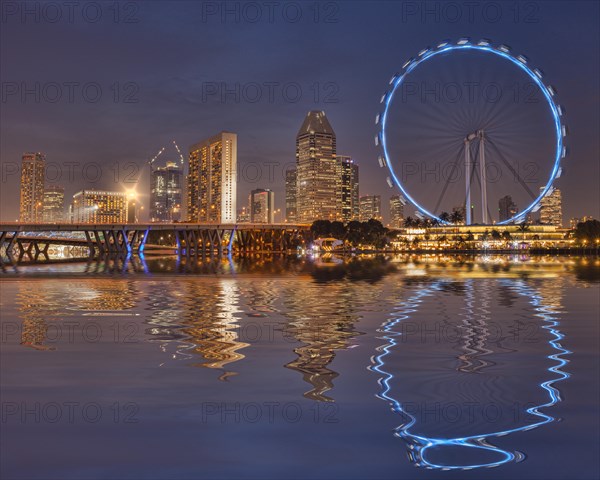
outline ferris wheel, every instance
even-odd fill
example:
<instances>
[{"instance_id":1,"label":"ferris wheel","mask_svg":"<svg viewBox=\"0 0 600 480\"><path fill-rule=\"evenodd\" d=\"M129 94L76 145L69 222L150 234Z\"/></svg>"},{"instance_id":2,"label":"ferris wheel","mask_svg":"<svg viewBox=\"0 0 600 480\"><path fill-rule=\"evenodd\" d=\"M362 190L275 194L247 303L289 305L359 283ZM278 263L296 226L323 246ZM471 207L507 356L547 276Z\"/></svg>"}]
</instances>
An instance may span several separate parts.
<instances>
[{"instance_id":1,"label":"ferris wheel","mask_svg":"<svg viewBox=\"0 0 600 480\"><path fill-rule=\"evenodd\" d=\"M432 48L425 48L404 63L401 72L394 75L389 82L390 88L380 99L384 110L375 118L379 129L374 141L381 149L379 165L389 170L388 185L399 189L401 203L415 205L417 216L430 218L442 224L449 223L447 214L440 214L440 208L460 205L464 210L464 224L521 223L540 208L541 200L554 192L554 183L562 174L561 160L567 155L564 141L567 131L563 123L563 108L556 103L556 90L545 82L541 69L530 67L528 59L522 55L513 55L507 45L494 46L486 39L475 43L464 37L455 43L445 41ZM521 208L497 218L492 204L494 195L518 198ZM469 98L447 93L465 86L470 86ZM473 85L480 85L483 93L480 98L473 94ZM492 102L486 96L491 98L492 85L499 94ZM508 79L504 84L493 81L500 77ZM430 81L436 74L441 81ZM486 77L493 79L486 85L484 81Z\"/></svg>"}]
</instances>

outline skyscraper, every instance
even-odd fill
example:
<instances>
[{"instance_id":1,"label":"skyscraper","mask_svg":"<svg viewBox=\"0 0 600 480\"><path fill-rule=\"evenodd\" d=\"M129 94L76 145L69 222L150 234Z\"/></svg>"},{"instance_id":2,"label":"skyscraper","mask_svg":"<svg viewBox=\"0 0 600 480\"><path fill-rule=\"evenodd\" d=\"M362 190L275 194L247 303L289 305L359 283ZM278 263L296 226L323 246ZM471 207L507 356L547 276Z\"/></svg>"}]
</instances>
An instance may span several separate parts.
<instances>
[{"instance_id":1,"label":"skyscraper","mask_svg":"<svg viewBox=\"0 0 600 480\"><path fill-rule=\"evenodd\" d=\"M510 219L518 213L518 209L516 203L512 199L511 195L506 195L499 200L499 221L504 221Z\"/></svg>"},{"instance_id":2,"label":"skyscraper","mask_svg":"<svg viewBox=\"0 0 600 480\"><path fill-rule=\"evenodd\" d=\"M368 195L360 197L360 221L365 222L371 219L382 220L381 213L381 197L378 195Z\"/></svg>"},{"instance_id":3,"label":"skyscraper","mask_svg":"<svg viewBox=\"0 0 600 480\"><path fill-rule=\"evenodd\" d=\"M541 204L540 213L540 223L545 224L558 226L562 227L562 200L561 191L555 188L550 195L543 197L540 203ZM541 187L540 190L541 191L545 187Z\"/></svg>"},{"instance_id":4,"label":"skyscraper","mask_svg":"<svg viewBox=\"0 0 600 480\"><path fill-rule=\"evenodd\" d=\"M174 162L167 162L166 167L160 167L152 171L150 191L150 222L172 222L181 220L182 194L182 181L183 171Z\"/></svg>"},{"instance_id":5,"label":"skyscraper","mask_svg":"<svg viewBox=\"0 0 600 480\"><path fill-rule=\"evenodd\" d=\"M64 189L62 186L54 185L49 185L44 189L43 210L43 221L46 223L59 223L64 221Z\"/></svg>"},{"instance_id":6,"label":"skyscraper","mask_svg":"<svg viewBox=\"0 0 600 480\"><path fill-rule=\"evenodd\" d=\"M393 228L401 228L403 224L404 216L403 206L400 195L395 195L390 197L389 205L390 209L390 226Z\"/></svg>"},{"instance_id":7,"label":"skyscraper","mask_svg":"<svg viewBox=\"0 0 600 480\"><path fill-rule=\"evenodd\" d=\"M297 222L311 222L317 219L341 220L341 177L340 164L336 158L336 136L328 120L323 111L309 111L296 137L296 159L297 171L296 190Z\"/></svg>"},{"instance_id":8,"label":"skyscraper","mask_svg":"<svg viewBox=\"0 0 600 480\"><path fill-rule=\"evenodd\" d=\"M188 220L194 222L236 223L237 157L237 134L228 132L222 132L190 147L189 158L189 169L187 194Z\"/></svg>"},{"instance_id":9,"label":"skyscraper","mask_svg":"<svg viewBox=\"0 0 600 480\"><path fill-rule=\"evenodd\" d=\"M292 223L297 222L297 197L296 192L297 170L294 168L286 171L285 194L285 209L286 221Z\"/></svg>"},{"instance_id":10,"label":"skyscraper","mask_svg":"<svg viewBox=\"0 0 600 480\"><path fill-rule=\"evenodd\" d=\"M359 192L359 169L357 164L355 164L350 156L342 155L338 155L337 159L340 164L341 174L341 221L348 222L354 220L358 220L360 215Z\"/></svg>"},{"instance_id":11,"label":"skyscraper","mask_svg":"<svg viewBox=\"0 0 600 480\"><path fill-rule=\"evenodd\" d=\"M250 219L251 223L274 223L274 216L275 212L274 203L274 192L268 189L256 189L251 192L250 199L251 210L250 211Z\"/></svg>"},{"instance_id":12,"label":"skyscraper","mask_svg":"<svg viewBox=\"0 0 600 480\"><path fill-rule=\"evenodd\" d=\"M21 222L43 222L44 181L45 157L42 153L24 153L22 157L22 164L20 194L20 215L19 217Z\"/></svg>"},{"instance_id":13,"label":"skyscraper","mask_svg":"<svg viewBox=\"0 0 600 480\"><path fill-rule=\"evenodd\" d=\"M123 192L113 192L93 190L83 190L73 195L72 213L73 211L73 223L80 223L103 224L112 223L127 223L128 219L128 194Z\"/></svg>"}]
</instances>

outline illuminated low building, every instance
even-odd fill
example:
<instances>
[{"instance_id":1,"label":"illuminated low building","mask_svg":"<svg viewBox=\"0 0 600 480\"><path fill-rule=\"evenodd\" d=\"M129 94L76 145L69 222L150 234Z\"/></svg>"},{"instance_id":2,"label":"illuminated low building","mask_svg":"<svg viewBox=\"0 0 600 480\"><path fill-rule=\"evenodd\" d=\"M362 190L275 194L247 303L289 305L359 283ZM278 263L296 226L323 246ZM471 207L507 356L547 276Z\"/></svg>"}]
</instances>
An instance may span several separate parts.
<instances>
[{"instance_id":1,"label":"illuminated low building","mask_svg":"<svg viewBox=\"0 0 600 480\"><path fill-rule=\"evenodd\" d=\"M73 223L108 224L126 223L128 220L128 194L124 192L113 192L94 190L83 190L73 195L72 211Z\"/></svg>"},{"instance_id":2,"label":"illuminated low building","mask_svg":"<svg viewBox=\"0 0 600 480\"><path fill-rule=\"evenodd\" d=\"M250 204L251 208L250 213L250 221L253 223L274 223L274 215L275 211L274 204L274 192L268 189L254 189L250 195Z\"/></svg>"},{"instance_id":3,"label":"illuminated low building","mask_svg":"<svg viewBox=\"0 0 600 480\"><path fill-rule=\"evenodd\" d=\"M535 248L567 248L573 245L574 240L570 237L570 229L564 229L555 225L529 225L525 226L513 225L496 225L492 226L478 225L446 225L437 227L401 229L399 234L390 242L393 248L401 250L409 249L432 250L457 249L489 250L515 250Z\"/></svg>"}]
</instances>

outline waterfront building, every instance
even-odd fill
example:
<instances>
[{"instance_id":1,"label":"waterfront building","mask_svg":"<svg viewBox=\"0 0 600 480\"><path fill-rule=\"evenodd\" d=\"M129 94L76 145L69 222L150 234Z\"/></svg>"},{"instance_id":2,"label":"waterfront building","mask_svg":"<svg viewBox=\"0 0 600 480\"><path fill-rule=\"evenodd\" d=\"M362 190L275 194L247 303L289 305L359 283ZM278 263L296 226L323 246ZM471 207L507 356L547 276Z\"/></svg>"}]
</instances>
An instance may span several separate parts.
<instances>
[{"instance_id":1,"label":"waterfront building","mask_svg":"<svg viewBox=\"0 0 600 480\"><path fill-rule=\"evenodd\" d=\"M180 221L182 217L181 213L182 205L182 184L183 170L173 162L167 162L166 166L157 168L152 171L150 190L150 222L169 222Z\"/></svg>"},{"instance_id":2,"label":"waterfront building","mask_svg":"<svg viewBox=\"0 0 600 480\"><path fill-rule=\"evenodd\" d=\"M578 223L581 223L595 219L591 216L584 216L582 217L574 217L570 219L569 225L571 229L575 229L576 228Z\"/></svg>"},{"instance_id":3,"label":"waterfront building","mask_svg":"<svg viewBox=\"0 0 600 480\"><path fill-rule=\"evenodd\" d=\"M195 222L235 223L236 217L237 161L237 134L229 132L221 132L216 135L191 146L189 153L189 174L187 180L187 201L188 221Z\"/></svg>"},{"instance_id":4,"label":"waterfront building","mask_svg":"<svg viewBox=\"0 0 600 480\"><path fill-rule=\"evenodd\" d=\"M64 187L57 185L49 185L44 189L43 210L43 219L44 223L59 223L64 221Z\"/></svg>"},{"instance_id":5,"label":"waterfront building","mask_svg":"<svg viewBox=\"0 0 600 480\"><path fill-rule=\"evenodd\" d=\"M127 223L129 219L128 212L128 194L124 192L114 192L95 190L83 190L73 195L72 211L73 223L108 224Z\"/></svg>"},{"instance_id":6,"label":"waterfront building","mask_svg":"<svg viewBox=\"0 0 600 480\"><path fill-rule=\"evenodd\" d=\"M251 223L267 223L271 224L274 223L275 210L274 199L274 192L268 189L254 189L250 195L250 203L251 207L250 212L250 219Z\"/></svg>"},{"instance_id":7,"label":"waterfront building","mask_svg":"<svg viewBox=\"0 0 600 480\"><path fill-rule=\"evenodd\" d=\"M297 203L296 190L297 172L295 168L286 171L285 192L285 217L287 222L292 223L297 222Z\"/></svg>"},{"instance_id":8,"label":"waterfront building","mask_svg":"<svg viewBox=\"0 0 600 480\"><path fill-rule=\"evenodd\" d=\"M361 222L365 222L371 219L382 221L381 210L381 195L366 195L360 197L360 213L359 217Z\"/></svg>"},{"instance_id":9,"label":"waterfront building","mask_svg":"<svg viewBox=\"0 0 600 480\"><path fill-rule=\"evenodd\" d=\"M360 215L359 190L359 166L354 162L350 156L342 155L337 155L337 159L340 165L341 177L341 221L346 222L354 220L358 220Z\"/></svg>"},{"instance_id":10,"label":"waterfront building","mask_svg":"<svg viewBox=\"0 0 600 480\"><path fill-rule=\"evenodd\" d=\"M390 228L401 228L403 224L404 219L404 215L403 204L400 195L395 195L390 198L389 204L390 212Z\"/></svg>"},{"instance_id":11,"label":"waterfront building","mask_svg":"<svg viewBox=\"0 0 600 480\"><path fill-rule=\"evenodd\" d=\"M509 219L513 217L518 213L518 209L516 203L512 199L511 195L506 195L499 200L499 221L504 221Z\"/></svg>"},{"instance_id":12,"label":"waterfront building","mask_svg":"<svg viewBox=\"0 0 600 480\"><path fill-rule=\"evenodd\" d=\"M550 195L546 195L541 201L540 216L540 224L562 226L562 198L560 189L555 188ZM544 189L542 186L540 190Z\"/></svg>"},{"instance_id":13,"label":"waterfront building","mask_svg":"<svg viewBox=\"0 0 600 480\"><path fill-rule=\"evenodd\" d=\"M43 221L45 158L43 153L24 153L22 157L22 162L20 192L20 211L19 220L22 222L31 222L35 223Z\"/></svg>"},{"instance_id":14,"label":"waterfront building","mask_svg":"<svg viewBox=\"0 0 600 480\"><path fill-rule=\"evenodd\" d=\"M309 111L296 137L296 198L297 222L309 223L318 219L333 220L342 220L341 173L340 163L336 157L336 135L323 111Z\"/></svg>"},{"instance_id":15,"label":"waterfront building","mask_svg":"<svg viewBox=\"0 0 600 480\"><path fill-rule=\"evenodd\" d=\"M524 230L518 225L444 225L433 227L402 228L398 236L392 240L392 248L399 249L405 249L409 247L425 250L440 251L448 249L499 250L527 250L533 248L568 248L572 246L575 240L568 235L569 230L553 225L531 224Z\"/></svg>"}]
</instances>

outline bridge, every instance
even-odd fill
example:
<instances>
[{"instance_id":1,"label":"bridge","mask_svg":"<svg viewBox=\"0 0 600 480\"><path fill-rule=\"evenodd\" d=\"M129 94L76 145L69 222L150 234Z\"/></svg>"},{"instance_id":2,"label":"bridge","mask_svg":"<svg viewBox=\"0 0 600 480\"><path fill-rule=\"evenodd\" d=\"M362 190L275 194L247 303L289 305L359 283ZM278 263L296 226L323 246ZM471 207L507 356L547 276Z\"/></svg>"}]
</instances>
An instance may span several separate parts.
<instances>
[{"instance_id":1,"label":"bridge","mask_svg":"<svg viewBox=\"0 0 600 480\"><path fill-rule=\"evenodd\" d=\"M272 224L250 223L228 224L190 223L106 224L57 224L35 223L1 223L0 228L0 255L8 258L12 262L27 259L33 261L50 260L49 249L51 245L85 248L90 259L104 256L125 257L132 254L143 254L148 244L148 239L153 231L171 235L175 242L174 248L177 255L191 259L220 257L234 253L267 252L271 253L286 252L306 243L311 237L310 224Z\"/></svg>"}]
</instances>

